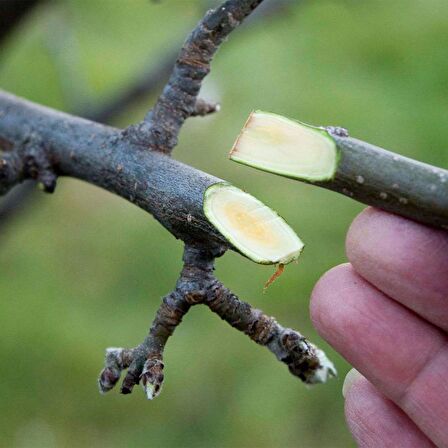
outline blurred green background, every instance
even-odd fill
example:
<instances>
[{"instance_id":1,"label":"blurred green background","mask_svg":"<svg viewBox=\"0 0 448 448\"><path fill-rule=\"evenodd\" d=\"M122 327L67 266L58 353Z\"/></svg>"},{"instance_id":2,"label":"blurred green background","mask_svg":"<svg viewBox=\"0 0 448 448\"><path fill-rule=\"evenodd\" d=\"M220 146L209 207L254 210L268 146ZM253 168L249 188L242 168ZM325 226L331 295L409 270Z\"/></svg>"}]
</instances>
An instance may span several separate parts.
<instances>
[{"instance_id":1,"label":"blurred green background","mask_svg":"<svg viewBox=\"0 0 448 448\"><path fill-rule=\"evenodd\" d=\"M76 180L60 179L55 195L36 195L32 203L0 232L0 447L348 447L354 445L344 423L341 385L349 365L317 336L308 317L308 302L313 285L325 271L344 260L344 236L351 220L363 207L336 194L249 169L227 161L227 153L250 110L257 107L316 124L345 126L357 137L430 163L448 168L448 40L446 0L310 1L292 1L285 13L253 20L236 31L218 54L204 89L204 96L221 101L222 111L214 117L189 120L182 132L175 157L244 188L280 212L308 245L298 265L291 265L264 296L261 288L274 269L257 265L231 252L217 262L217 275L242 298L320 343L336 363L341 376L327 385L307 389L267 352L199 306L190 312L166 348L166 382L161 397L149 403L138 388L131 396L122 396L115 391L100 397L95 380L102 366L104 349L109 346L135 346L145 335L162 296L173 288L181 263L182 246L149 215L118 197ZM62 0L42 2L5 43L0 54L0 87L38 102L68 111L87 103L95 108L130 83L148 62L155 66L180 43L205 10L205 0ZM138 121L156 98L157 91L116 119L117 127Z\"/></svg>"}]
</instances>

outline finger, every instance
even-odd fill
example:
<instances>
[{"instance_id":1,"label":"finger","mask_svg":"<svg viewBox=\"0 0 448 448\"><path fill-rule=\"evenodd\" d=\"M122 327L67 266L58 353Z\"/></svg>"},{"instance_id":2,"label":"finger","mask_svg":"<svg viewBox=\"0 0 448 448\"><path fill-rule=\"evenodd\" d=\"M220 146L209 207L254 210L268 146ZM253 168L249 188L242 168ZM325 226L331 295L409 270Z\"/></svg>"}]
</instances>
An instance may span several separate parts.
<instances>
[{"instance_id":1,"label":"finger","mask_svg":"<svg viewBox=\"0 0 448 448\"><path fill-rule=\"evenodd\" d=\"M386 296L359 276L350 265L342 265L328 272L318 283L313 291L311 307L312 318L319 332L332 345L356 368L384 394L401 408L434 443L448 447L448 434L446 427L448 420L448 383L445 378L448 367L448 349L447 338L444 333L401 305Z\"/></svg>"},{"instance_id":2,"label":"finger","mask_svg":"<svg viewBox=\"0 0 448 448\"><path fill-rule=\"evenodd\" d=\"M366 378L352 370L348 374L344 384L345 396L345 411L347 423L359 447L366 448L375 448L379 447L388 448L404 447L411 448L427 448L435 446L429 440L404 413L401 409L397 407L394 403L383 396Z\"/></svg>"},{"instance_id":3,"label":"finger","mask_svg":"<svg viewBox=\"0 0 448 448\"><path fill-rule=\"evenodd\" d=\"M380 290L446 331L448 330L448 232L427 227L409 220L369 207L355 219L349 231L346 244L348 258L357 272Z\"/></svg>"}]
</instances>

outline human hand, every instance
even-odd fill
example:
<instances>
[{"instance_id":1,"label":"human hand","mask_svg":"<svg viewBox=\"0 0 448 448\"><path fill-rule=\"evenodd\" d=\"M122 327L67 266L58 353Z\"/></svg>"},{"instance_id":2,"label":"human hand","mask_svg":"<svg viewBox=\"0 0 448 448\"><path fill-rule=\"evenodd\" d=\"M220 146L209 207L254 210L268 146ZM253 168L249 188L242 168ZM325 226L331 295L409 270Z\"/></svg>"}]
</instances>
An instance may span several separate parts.
<instances>
[{"instance_id":1,"label":"human hand","mask_svg":"<svg viewBox=\"0 0 448 448\"><path fill-rule=\"evenodd\" d=\"M321 335L358 370L349 372L344 385L346 419L354 437L360 447L448 447L448 235L446 231L433 229L376 209L368 208L355 219L348 233L346 247L349 263L335 267L321 278L313 291L311 305L312 320Z\"/></svg>"}]
</instances>

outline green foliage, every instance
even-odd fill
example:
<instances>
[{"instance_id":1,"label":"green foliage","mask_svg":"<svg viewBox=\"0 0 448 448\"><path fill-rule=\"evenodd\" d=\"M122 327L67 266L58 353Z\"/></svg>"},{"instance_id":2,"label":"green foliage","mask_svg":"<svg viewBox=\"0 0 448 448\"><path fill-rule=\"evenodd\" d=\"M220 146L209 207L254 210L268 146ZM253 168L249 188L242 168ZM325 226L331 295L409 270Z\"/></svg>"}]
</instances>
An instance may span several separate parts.
<instances>
[{"instance_id":1,"label":"green foliage","mask_svg":"<svg viewBox=\"0 0 448 448\"><path fill-rule=\"evenodd\" d=\"M135 345L143 339L161 297L172 288L180 269L181 245L144 212L114 196L78 181L61 179L53 197L42 197L1 234L0 321L0 429L2 446L33 447L179 447L348 447L353 443L344 425L341 384L348 365L330 349L341 376L327 385L307 389L271 356L204 309L193 309L168 344L166 352L166 384L160 399L148 403L138 389L126 398L115 392L103 397L97 393L96 381L106 346ZM273 271L230 253L217 262L217 276L244 299L319 342L308 318L308 300L314 283L329 268L344 261L344 236L351 220L362 207L341 196L257 171L226 161L227 153L250 110L264 109L315 124L345 126L353 135L430 163L448 167L448 117L447 1L342 1L297 2L288 14L238 30L220 51L205 87L205 95L222 101L222 112L212 117L188 121L174 156L228 180L264 201L285 217L307 245L298 265L289 265L284 275L262 296L262 287ZM144 0L62 0L41 6L21 27L0 56L0 85L7 90L51 106L69 110L67 86L60 80L60 56L73 58L74 79L85 79L97 105L126 83L150 60L154 65L173 45L179 45L202 13L201 2L174 0L157 4ZM138 120L155 98L143 98L138 108L124 112L117 124L122 126ZM72 44L64 39L73 32Z\"/></svg>"}]
</instances>

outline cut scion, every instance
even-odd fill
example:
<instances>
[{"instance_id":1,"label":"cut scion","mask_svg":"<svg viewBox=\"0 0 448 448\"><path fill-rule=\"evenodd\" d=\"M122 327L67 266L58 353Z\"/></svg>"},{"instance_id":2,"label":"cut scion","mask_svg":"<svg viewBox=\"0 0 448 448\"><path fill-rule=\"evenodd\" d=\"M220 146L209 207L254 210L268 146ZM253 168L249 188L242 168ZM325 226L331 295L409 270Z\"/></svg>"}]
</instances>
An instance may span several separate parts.
<instances>
[{"instance_id":1,"label":"cut scion","mask_svg":"<svg viewBox=\"0 0 448 448\"><path fill-rule=\"evenodd\" d=\"M206 190L204 198L204 213L208 219L233 246L250 259L260 264L274 264L278 263L285 264L297 259L304 246L302 242L295 233L277 213L249 194L235 187L225 183L219 183L213 185Z\"/></svg>"},{"instance_id":2,"label":"cut scion","mask_svg":"<svg viewBox=\"0 0 448 448\"><path fill-rule=\"evenodd\" d=\"M324 129L297 122L275 114L260 111L256 111L251 113L245 125L235 143L230 154L230 158L235 161L244 164L266 171L293 178L310 181L322 181L331 179L336 171L339 157L337 147L334 141Z\"/></svg>"}]
</instances>

